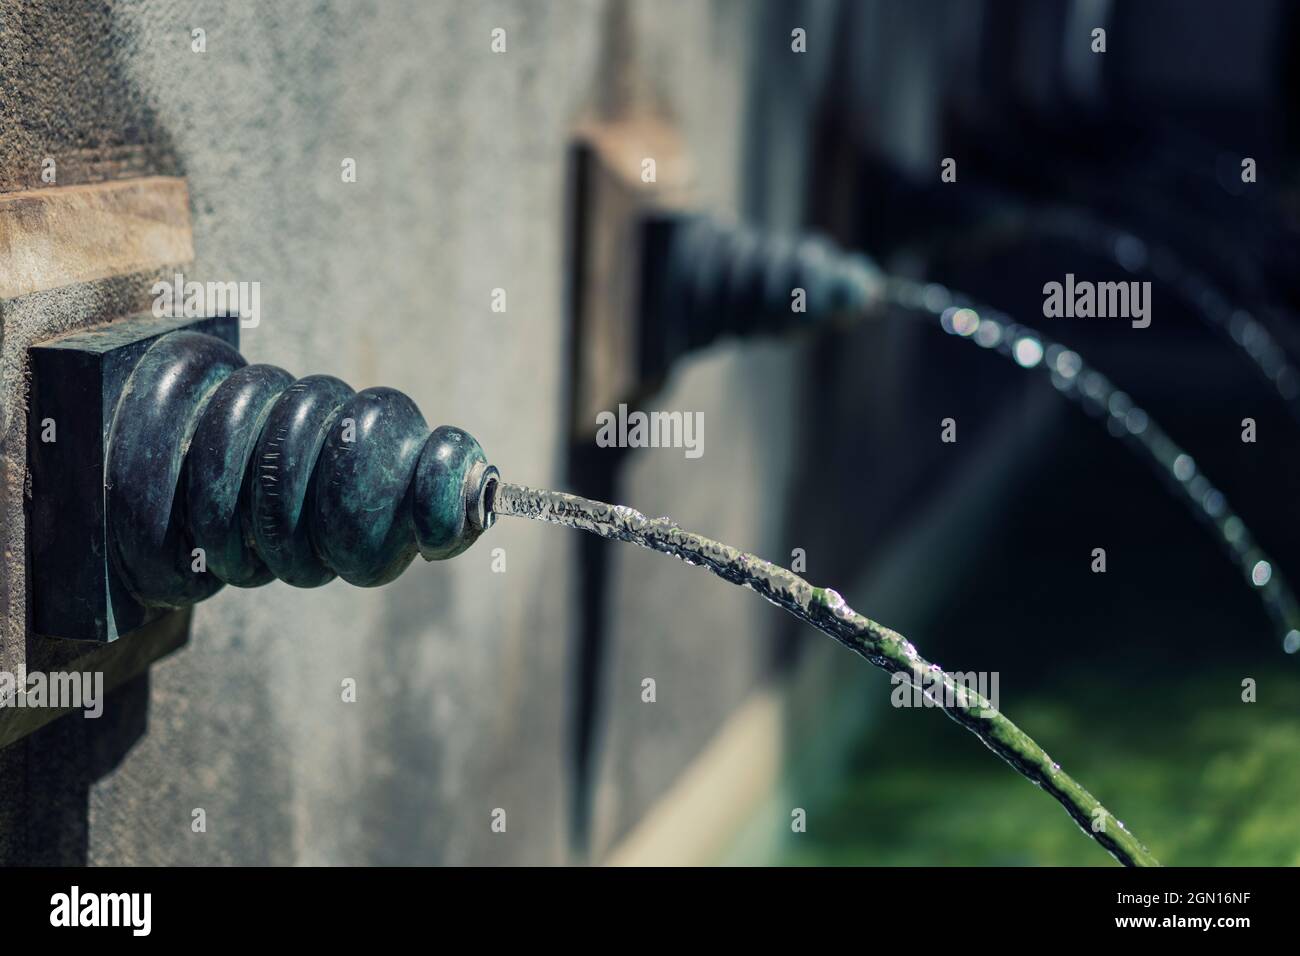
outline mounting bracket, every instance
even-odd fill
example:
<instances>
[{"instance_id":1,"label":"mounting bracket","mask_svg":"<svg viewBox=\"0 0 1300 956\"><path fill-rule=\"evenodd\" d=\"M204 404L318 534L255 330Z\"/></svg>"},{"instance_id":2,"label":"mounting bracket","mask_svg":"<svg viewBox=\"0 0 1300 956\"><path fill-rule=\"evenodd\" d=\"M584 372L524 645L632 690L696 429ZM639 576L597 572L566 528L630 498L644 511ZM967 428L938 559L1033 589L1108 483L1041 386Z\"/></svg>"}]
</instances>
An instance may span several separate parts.
<instances>
[{"instance_id":1,"label":"mounting bracket","mask_svg":"<svg viewBox=\"0 0 1300 956\"><path fill-rule=\"evenodd\" d=\"M130 595L112 561L108 537L105 484L109 436L117 403L130 375L148 348L161 336L184 328L213 336L238 349L240 328L237 317L196 318L161 318L138 316L66 335L31 347L28 440L29 505L31 570L30 597L33 630L40 635L92 641L113 641L164 614L164 608L143 606Z\"/></svg>"}]
</instances>

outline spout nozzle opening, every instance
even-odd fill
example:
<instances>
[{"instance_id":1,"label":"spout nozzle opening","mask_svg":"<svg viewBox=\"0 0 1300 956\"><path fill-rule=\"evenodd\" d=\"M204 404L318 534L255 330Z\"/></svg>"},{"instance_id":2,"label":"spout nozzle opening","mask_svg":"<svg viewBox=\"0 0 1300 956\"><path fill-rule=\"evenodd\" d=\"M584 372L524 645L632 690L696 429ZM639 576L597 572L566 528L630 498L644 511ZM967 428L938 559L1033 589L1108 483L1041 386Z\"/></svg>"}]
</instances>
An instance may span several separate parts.
<instances>
[{"instance_id":1,"label":"spout nozzle opening","mask_svg":"<svg viewBox=\"0 0 1300 956\"><path fill-rule=\"evenodd\" d=\"M466 516L471 527L480 532L490 528L495 522L495 513L493 509L495 494L500 480L498 468L481 461L475 463L467 477L465 491Z\"/></svg>"}]
</instances>

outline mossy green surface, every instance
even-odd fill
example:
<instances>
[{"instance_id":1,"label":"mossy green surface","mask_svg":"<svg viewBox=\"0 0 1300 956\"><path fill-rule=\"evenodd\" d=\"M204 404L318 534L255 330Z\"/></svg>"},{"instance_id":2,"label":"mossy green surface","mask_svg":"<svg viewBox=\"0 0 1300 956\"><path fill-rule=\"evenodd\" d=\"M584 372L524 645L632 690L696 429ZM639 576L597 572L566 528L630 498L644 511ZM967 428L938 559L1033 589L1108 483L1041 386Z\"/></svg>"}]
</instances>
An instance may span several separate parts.
<instances>
[{"instance_id":1,"label":"mossy green surface","mask_svg":"<svg viewBox=\"0 0 1300 956\"><path fill-rule=\"evenodd\" d=\"M1028 695L1002 699L1007 711L1123 818L1165 865L1300 865L1300 677L1293 659L1279 658L1269 669L1234 667L1220 672L1164 673L1159 680L1128 684L1109 678L1075 677L1064 683L1045 683ZM864 734L828 805L808 808L808 832L788 838L779 862L796 865L1114 865L1114 861L1065 817L1058 805L952 727L940 712L885 713ZM1258 679L1258 703L1243 703L1241 681L1249 675ZM1098 703L1091 710L1078 704L1090 698Z\"/></svg>"}]
</instances>

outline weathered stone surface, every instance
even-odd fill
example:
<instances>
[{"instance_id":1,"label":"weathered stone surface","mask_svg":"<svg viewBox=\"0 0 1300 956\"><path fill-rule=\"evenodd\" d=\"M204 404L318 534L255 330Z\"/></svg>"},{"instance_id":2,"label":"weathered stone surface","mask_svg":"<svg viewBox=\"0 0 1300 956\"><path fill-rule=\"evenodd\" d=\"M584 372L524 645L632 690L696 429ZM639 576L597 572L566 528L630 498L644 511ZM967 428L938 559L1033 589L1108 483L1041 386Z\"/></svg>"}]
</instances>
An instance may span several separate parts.
<instances>
[{"instance_id":1,"label":"weathered stone surface","mask_svg":"<svg viewBox=\"0 0 1300 956\"><path fill-rule=\"evenodd\" d=\"M431 424L452 423L471 431L506 477L539 485L563 485L565 147L570 128L606 86L600 54L605 3L457 3L244 5L0 0L0 54L17 89L0 104L0 189L39 188L42 157L57 159L60 185L128 174L184 174L191 194L196 278L262 282L262 323L241 335L247 360L333 375L358 387L385 384L410 394ZM571 639L575 541L561 530L501 521L476 548L448 563L418 564L387 588L359 590L339 581L309 592L274 583L250 592L228 588L195 609L191 641L120 693L102 722L66 718L0 753L5 789L52 799L21 814L0 798L0 846L10 859L107 863L555 863L569 858ZM716 587L677 584L683 569L667 567L646 578L637 559L619 558L618 591L667 589L679 614L667 613L664 598L639 597L609 626L615 644L665 647L654 669L669 686L687 679L708 705L680 711L680 741L628 727L615 737L628 756L656 749L648 773L611 764L628 815L656 797L762 669L767 653L750 640L745 595L718 597ZM649 84L680 120L697 162L702 198L714 208L736 209L744 188L745 89L753 18L745 4L633 3L633 30ZM773 358L719 365L705 405L718 444L685 471L651 462L625 491L631 504L669 511L735 543L765 550L780 515L753 497L723 500L727 479L773 437L753 423L770 410L725 396L772 388L789 370ZM50 334L148 308L151 276L78 285L0 303L0 463L5 655L24 647L21 548L23 462L22 361L27 344ZM698 640L664 641L687 613L718 637L703 653ZM508 53L490 53L490 30L507 29ZM492 289L508 289L508 312L490 311ZM508 833L491 833L491 812L507 809ZM207 53L190 50L193 28L206 30ZM757 479L775 475L780 454L773 448ZM343 159L356 159L357 182L341 182ZM492 548L509 557L506 574L492 573ZM344 680L356 680L356 704L341 701ZM202 808L208 832L192 833L193 811Z\"/></svg>"}]
</instances>

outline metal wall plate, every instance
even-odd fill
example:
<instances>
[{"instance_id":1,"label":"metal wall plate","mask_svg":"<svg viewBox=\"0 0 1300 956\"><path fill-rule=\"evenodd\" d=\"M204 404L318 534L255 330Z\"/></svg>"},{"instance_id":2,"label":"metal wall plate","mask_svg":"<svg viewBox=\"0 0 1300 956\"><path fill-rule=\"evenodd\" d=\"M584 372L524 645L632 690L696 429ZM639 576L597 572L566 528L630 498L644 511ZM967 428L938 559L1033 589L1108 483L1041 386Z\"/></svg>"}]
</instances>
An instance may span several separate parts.
<instances>
[{"instance_id":1,"label":"metal wall plate","mask_svg":"<svg viewBox=\"0 0 1300 956\"><path fill-rule=\"evenodd\" d=\"M645 117L586 124L576 131L572 147L574 201L570 221L570 293L573 324L570 387L571 433L577 441L590 441L596 433L596 414L637 398L659 384L645 379L642 321L644 309L643 267L655 234L651 228L655 217L689 207L691 176L684 142L675 127L661 120ZM654 160L654 180L645 181L645 161Z\"/></svg>"}]
</instances>

